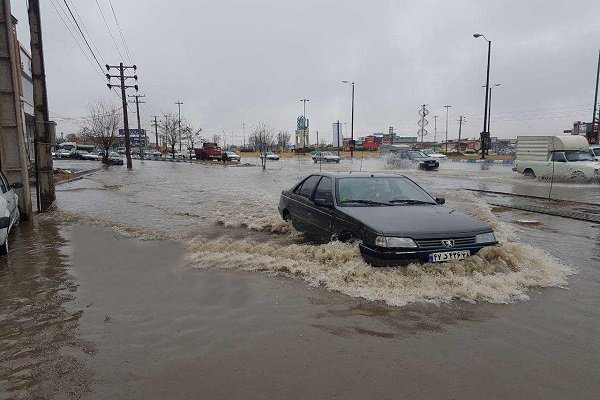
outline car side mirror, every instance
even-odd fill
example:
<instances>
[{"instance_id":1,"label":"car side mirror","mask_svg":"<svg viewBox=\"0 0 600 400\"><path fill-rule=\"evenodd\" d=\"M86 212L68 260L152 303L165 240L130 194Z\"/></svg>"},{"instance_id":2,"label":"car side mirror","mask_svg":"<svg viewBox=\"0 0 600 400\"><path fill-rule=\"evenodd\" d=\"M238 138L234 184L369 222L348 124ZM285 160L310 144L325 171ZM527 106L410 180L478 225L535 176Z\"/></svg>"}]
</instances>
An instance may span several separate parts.
<instances>
[{"instance_id":1,"label":"car side mirror","mask_svg":"<svg viewBox=\"0 0 600 400\"><path fill-rule=\"evenodd\" d=\"M11 184L11 187L15 189L19 189L24 187L22 186L24 186L22 182L15 182Z\"/></svg>"},{"instance_id":2,"label":"car side mirror","mask_svg":"<svg viewBox=\"0 0 600 400\"><path fill-rule=\"evenodd\" d=\"M332 203L329 199L321 198L315 198L314 200L314 204L319 207L332 208L333 204Z\"/></svg>"},{"instance_id":3,"label":"car side mirror","mask_svg":"<svg viewBox=\"0 0 600 400\"><path fill-rule=\"evenodd\" d=\"M436 197L435 200L437 204L441 205L445 204L445 198L441 197Z\"/></svg>"}]
</instances>

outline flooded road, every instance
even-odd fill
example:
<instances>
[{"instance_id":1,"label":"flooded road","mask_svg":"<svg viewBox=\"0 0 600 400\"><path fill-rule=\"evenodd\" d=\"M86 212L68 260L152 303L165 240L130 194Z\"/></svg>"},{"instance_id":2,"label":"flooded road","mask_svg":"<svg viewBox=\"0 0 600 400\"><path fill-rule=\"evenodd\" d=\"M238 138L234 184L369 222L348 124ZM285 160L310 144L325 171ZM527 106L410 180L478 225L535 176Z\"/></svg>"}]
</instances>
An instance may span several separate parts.
<instances>
[{"instance_id":1,"label":"flooded road","mask_svg":"<svg viewBox=\"0 0 600 400\"><path fill-rule=\"evenodd\" d=\"M151 161L135 162L133 171L115 167L57 187L59 210L16 229L10 255L0 260L0 399L53 398L114 399L255 398L485 398L594 399L600 391L600 226L591 223L489 207L478 196L458 189L471 188L512 192L543 191L549 183L525 180L500 164L486 169L446 162L434 174L412 169L400 170L434 194L448 197L448 205L491 222L504 245L460 263L376 269L364 264L354 246L337 243L315 245L307 242L278 217L276 209L280 191L318 169L346 171L360 169L360 160L320 166L299 158L270 163L266 172L251 166L232 167ZM565 198L600 203L598 185L561 183L552 189ZM364 159L362 170L388 170L381 161Z\"/></svg>"}]
</instances>

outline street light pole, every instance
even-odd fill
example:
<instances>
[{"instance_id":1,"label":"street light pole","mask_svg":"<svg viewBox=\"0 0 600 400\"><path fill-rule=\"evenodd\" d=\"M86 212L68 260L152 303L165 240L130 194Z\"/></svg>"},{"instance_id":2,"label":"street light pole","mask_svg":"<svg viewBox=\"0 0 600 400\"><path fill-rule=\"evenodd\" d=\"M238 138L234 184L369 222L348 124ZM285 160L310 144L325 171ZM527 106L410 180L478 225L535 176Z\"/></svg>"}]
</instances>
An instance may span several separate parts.
<instances>
[{"instance_id":1,"label":"street light pole","mask_svg":"<svg viewBox=\"0 0 600 400\"><path fill-rule=\"evenodd\" d=\"M355 82L346 81L342 81L343 83L350 84L352 87L352 96L351 117L351 139L350 146L351 158L353 158L354 142L353 128L354 122L354 113L355 93Z\"/></svg>"},{"instance_id":2,"label":"street light pole","mask_svg":"<svg viewBox=\"0 0 600 400\"><path fill-rule=\"evenodd\" d=\"M497 83L495 84L489 88L489 102L488 113L487 132L491 134L491 119L492 99L492 89L501 85L500 83Z\"/></svg>"},{"instance_id":3,"label":"street light pole","mask_svg":"<svg viewBox=\"0 0 600 400\"><path fill-rule=\"evenodd\" d=\"M480 136L481 144L481 159L485 159L485 154L489 138L488 124L487 122L488 116L489 94L489 83L490 65L491 45L491 41L486 38L483 34L476 33L472 36L476 38L483 37L488 43L487 67L486 80L486 92L485 97L484 116L484 120L483 131Z\"/></svg>"},{"instance_id":4,"label":"street light pole","mask_svg":"<svg viewBox=\"0 0 600 400\"><path fill-rule=\"evenodd\" d=\"M445 105L442 107L446 108L446 121L445 140L445 153L448 154L448 125L449 111L449 107L450 109L451 105Z\"/></svg>"}]
</instances>

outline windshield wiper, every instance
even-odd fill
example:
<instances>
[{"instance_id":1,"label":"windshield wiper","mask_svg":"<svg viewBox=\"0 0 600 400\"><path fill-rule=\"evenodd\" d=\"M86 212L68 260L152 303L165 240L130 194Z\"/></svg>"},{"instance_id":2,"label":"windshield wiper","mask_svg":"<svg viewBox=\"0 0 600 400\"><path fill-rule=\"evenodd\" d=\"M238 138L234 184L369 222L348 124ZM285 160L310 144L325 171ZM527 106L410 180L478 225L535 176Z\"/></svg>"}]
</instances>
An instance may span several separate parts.
<instances>
[{"instance_id":1,"label":"windshield wiper","mask_svg":"<svg viewBox=\"0 0 600 400\"><path fill-rule=\"evenodd\" d=\"M389 206L393 205L389 203L375 201L371 200L357 199L349 199L351 200L346 200L342 202L342 204L353 203L365 204L370 205L382 205Z\"/></svg>"},{"instance_id":2,"label":"windshield wiper","mask_svg":"<svg viewBox=\"0 0 600 400\"><path fill-rule=\"evenodd\" d=\"M431 205L435 204L435 203L418 200L412 199L394 199L389 201L389 202L395 204L427 204Z\"/></svg>"}]
</instances>

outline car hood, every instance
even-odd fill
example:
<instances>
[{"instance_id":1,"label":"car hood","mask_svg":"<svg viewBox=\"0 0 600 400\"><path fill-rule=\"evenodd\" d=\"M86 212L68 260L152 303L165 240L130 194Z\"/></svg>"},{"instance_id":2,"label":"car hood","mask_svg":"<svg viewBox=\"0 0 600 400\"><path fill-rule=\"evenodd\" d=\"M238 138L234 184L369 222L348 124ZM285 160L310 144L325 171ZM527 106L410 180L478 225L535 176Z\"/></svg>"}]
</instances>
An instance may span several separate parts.
<instances>
[{"instance_id":1,"label":"car hood","mask_svg":"<svg viewBox=\"0 0 600 400\"><path fill-rule=\"evenodd\" d=\"M339 210L367 226L377 233L393 236L408 237L417 239L471 235L492 231L492 227L485 222L458 212L453 209L437 205L398 205L394 206L341 207Z\"/></svg>"}]
</instances>

